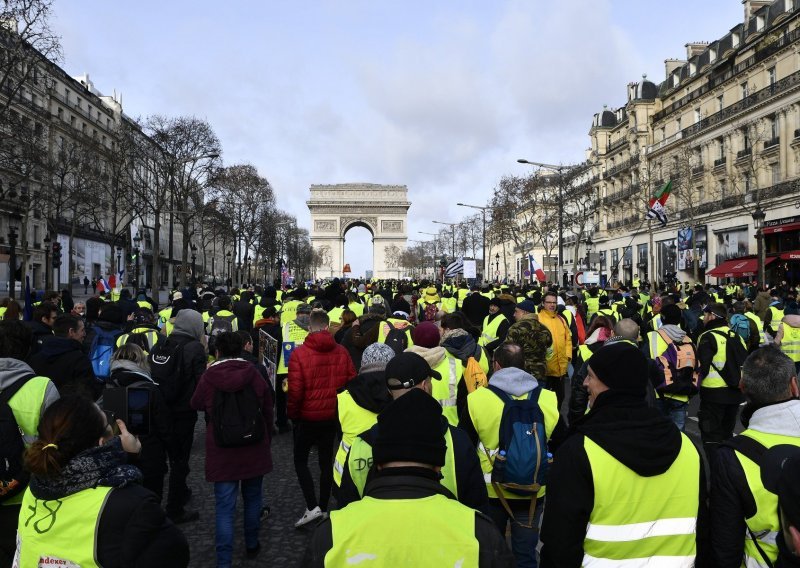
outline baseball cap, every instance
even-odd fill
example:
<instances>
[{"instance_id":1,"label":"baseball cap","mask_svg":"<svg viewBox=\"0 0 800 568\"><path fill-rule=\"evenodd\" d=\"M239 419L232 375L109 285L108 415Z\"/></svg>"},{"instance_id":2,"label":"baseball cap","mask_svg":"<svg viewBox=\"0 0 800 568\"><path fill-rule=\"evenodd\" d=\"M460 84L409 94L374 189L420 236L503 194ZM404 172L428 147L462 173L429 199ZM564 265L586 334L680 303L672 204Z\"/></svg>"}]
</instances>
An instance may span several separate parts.
<instances>
[{"instance_id":1,"label":"baseball cap","mask_svg":"<svg viewBox=\"0 0 800 568\"><path fill-rule=\"evenodd\" d=\"M717 303L713 303L706 306L703 311L711 314L718 318L725 319L727 318L727 311L726 307L722 304Z\"/></svg>"},{"instance_id":2,"label":"baseball cap","mask_svg":"<svg viewBox=\"0 0 800 568\"><path fill-rule=\"evenodd\" d=\"M385 371L388 390L407 389L419 384L429 377L436 380L441 380L441 375L436 371L432 370L430 366L425 359L416 353L408 352L402 352L390 360L387 365Z\"/></svg>"}]
</instances>

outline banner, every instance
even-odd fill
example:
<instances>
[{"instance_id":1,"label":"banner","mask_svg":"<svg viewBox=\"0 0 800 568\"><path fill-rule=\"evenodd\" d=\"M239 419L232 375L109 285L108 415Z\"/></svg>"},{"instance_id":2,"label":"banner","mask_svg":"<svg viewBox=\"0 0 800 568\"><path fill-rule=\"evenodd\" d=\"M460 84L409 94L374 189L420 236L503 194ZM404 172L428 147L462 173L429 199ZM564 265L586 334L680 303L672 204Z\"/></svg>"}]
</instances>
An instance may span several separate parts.
<instances>
[{"instance_id":1,"label":"banner","mask_svg":"<svg viewBox=\"0 0 800 568\"><path fill-rule=\"evenodd\" d=\"M276 378L276 369L278 358L278 341L262 329L259 332L259 359L266 368L268 378L274 390Z\"/></svg>"},{"instance_id":2,"label":"banner","mask_svg":"<svg viewBox=\"0 0 800 568\"><path fill-rule=\"evenodd\" d=\"M473 279L477 277L476 264L476 260L463 260L463 277L466 279Z\"/></svg>"}]
</instances>

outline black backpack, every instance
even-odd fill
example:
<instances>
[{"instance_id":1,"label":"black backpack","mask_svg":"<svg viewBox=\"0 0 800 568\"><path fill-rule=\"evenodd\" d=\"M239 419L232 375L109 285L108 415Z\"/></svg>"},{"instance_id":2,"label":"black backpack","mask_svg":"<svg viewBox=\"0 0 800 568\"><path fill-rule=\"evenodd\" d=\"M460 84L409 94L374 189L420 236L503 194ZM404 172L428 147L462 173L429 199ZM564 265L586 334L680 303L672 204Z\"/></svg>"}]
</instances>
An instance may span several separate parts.
<instances>
[{"instance_id":1,"label":"black backpack","mask_svg":"<svg viewBox=\"0 0 800 568\"><path fill-rule=\"evenodd\" d=\"M3 502L24 490L28 485L30 474L23 469L23 455L25 448L22 431L19 426L8 402L34 375L29 375L19 379L0 393L0 502Z\"/></svg>"},{"instance_id":2,"label":"black backpack","mask_svg":"<svg viewBox=\"0 0 800 568\"><path fill-rule=\"evenodd\" d=\"M148 357L153 381L157 383L167 403L175 402L181 394L181 388L183 384L183 344L167 336L166 340L159 341L153 347Z\"/></svg>"},{"instance_id":3,"label":"black backpack","mask_svg":"<svg viewBox=\"0 0 800 568\"><path fill-rule=\"evenodd\" d=\"M248 384L243 388L234 392L217 390L214 396L212 415L214 438L217 446L224 448L240 447L255 444L263 440L265 432L265 426L260 403L252 386Z\"/></svg>"},{"instance_id":4,"label":"black backpack","mask_svg":"<svg viewBox=\"0 0 800 568\"><path fill-rule=\"evenodd\" d=\"M726 360L722 369L717 368L712 361L711 365L722 377L729 388L738 389L741 378L741 370L748 354L746 349L741 340L739 335L727 328L723 330L712 330L711 332L720 337L725 338Z\"/></svg>"},{"instance_id":5,"label":"black backpack","mask_svg":"<svg viewBox=\"0 0 800 568\"><path fill-rule=\"evenodd\" d=\"M389 346L394 350L395 354L398 354L404 351L408 346L408 337L405 329L398 329L390 324L390 329L387 334L385 340L385 344Z\"/></svg>"}]
</instances>

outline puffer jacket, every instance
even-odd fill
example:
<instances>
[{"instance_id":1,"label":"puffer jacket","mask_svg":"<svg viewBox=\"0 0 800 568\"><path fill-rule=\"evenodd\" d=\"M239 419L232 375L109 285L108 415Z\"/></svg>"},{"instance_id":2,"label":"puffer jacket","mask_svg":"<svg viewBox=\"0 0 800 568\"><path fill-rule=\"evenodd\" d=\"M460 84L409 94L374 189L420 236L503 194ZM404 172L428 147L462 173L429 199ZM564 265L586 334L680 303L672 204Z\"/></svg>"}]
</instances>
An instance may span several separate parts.
<instances>
[{"instance_id":1,"label":"puffer jacket","mask_svg":"<svg viewBox=\"0 0 800 568\"><path fill-rule=\"evenodd\" d=\"M318 331L308 335L304 343L294 350L289 362L288 379L287 414L292 420L317 421L335 420L337 415L337 391L346 385L356 374L356 370L348 351L336 342L328 331Z\"/></svg>"}]
</instances>

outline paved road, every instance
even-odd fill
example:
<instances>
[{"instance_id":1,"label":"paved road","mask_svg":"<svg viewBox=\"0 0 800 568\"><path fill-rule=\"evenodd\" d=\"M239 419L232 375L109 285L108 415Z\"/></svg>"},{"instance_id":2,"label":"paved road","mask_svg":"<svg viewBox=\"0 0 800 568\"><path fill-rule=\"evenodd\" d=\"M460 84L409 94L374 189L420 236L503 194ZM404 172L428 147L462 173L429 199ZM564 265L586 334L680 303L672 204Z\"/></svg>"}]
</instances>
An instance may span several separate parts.
<instances>
[{"instance_id":1,"label":"paved road","mask_svg":"<svg viewBox=\"0 0 800 568\"><path fill-rule=\"evenodd\" d=\"M295 529L293 525L305 510L305 504L295 475L292 457L292 435L288 433L273 437L272 451L274 470L265 477L264 492L266 501L272 508L266 523L262 523L260 535L262 549L258 559L246 560L241 517L242 513L241 498L237 504L237 519L235 533L233 565L242 567L271 566L291 567L298 566L305 552L307 543L313 528ZM197 426L191 461L189 484L193 491L193 497L187 508L200 510L201 520L181 526L189 541L191 553L190 565L194 568L215 566L215 522L213 485L204 479L204 438L205 426L201 416ZM312 453L310 460L312 474L315 469L316 453Z\"/></svg>"}]
</instances>

